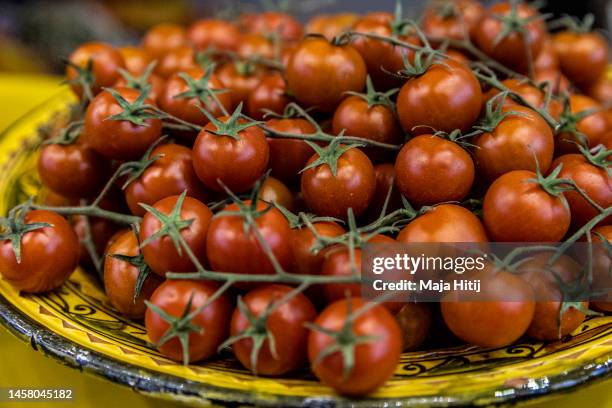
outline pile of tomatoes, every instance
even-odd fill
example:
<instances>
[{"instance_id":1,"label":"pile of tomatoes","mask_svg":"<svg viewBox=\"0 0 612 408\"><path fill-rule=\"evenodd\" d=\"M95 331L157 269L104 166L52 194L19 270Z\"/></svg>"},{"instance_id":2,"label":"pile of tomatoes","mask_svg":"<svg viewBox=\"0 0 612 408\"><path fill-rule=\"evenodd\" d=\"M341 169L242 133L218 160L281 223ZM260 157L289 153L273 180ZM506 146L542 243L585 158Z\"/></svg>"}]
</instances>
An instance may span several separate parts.
<instances>
[{"instance_id":1,"label":"pile of tomatoes","mask_svg":"<svg viewBox=\"0 0 612 408\"><path fill-rule=\"evenodd\" d=\"M122 315L143 320L150 340L168 358L185 363L203 361L229 347L244 366L259 375L283 376L307 366L323 382L343 394L364 396L384 384L394 371L402 351L458 340L485 347L503 347L525 336L544 341L557 340L577 329L592 307L604 312L612 311L612 302L574 302L564 298L561 284L550 275L522 276L513 269L490 265L478 276L484 289L514 294L516 302L443 302L439 304L372 302L361 298L358 275L364 243L560 242L569 238L612 241L610 153L612 148L612 79L608 70L609 46L605 38L574 20L550 33L540 11L527 4L504 1L487 8L473 0L432 1L418 24L402 18L401 11L316 16L305 25L282 11L245 14L233 22L208 17L185 27L166 23L150 28L139 45L119 48L100 42L85 43L70 55L65 74L80 102L75 119L41 147L37 168L45 191L43 203L17 206L3 222L0 267L3 278L26 294L57 289L79 264L99 272L110 302ZM551 265L557 275L571 283L582 267L564 254ZM535 302L534 294L547 290L557 301ZM545 265L548 258L539 254L521 265Z\"/></svg>"}]
</instances>

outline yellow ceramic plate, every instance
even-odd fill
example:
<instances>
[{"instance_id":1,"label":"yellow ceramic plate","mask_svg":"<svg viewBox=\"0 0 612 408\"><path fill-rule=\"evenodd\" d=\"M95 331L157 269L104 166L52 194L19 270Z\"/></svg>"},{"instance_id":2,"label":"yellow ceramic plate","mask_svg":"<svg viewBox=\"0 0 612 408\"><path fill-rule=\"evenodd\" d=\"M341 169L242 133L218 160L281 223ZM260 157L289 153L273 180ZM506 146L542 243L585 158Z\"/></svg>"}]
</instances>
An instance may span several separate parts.
<instances>
[{"instance_id":1,"label":"yellow ceramic plate","mask_svg":"<svg viewBox=\"0 0 612 408\"><path fill-rule=\"evenodd\" d=\"M575 387L597 378L604 378L612 372L612 317L591 318L571 335L559 342L547 344L526 341L506 348L486 349L468 346L404 354L393 378L374 394L365 399L349 400L337 396L328 388L321 385L306 370L293 377L280 379L258 378L248 374L229 354L199 365L182 366L163 357L149 344L142 323L128 320L113 310L95 279L78 269L68 282L58 290L44 295L22 296L0 279L0 322L37 349L77 368L88 371L129 386L139 391L171 398L203 403L268 406L384 406L472 404L485 405L521 400ZM39 187L35 168L37 147L41 143L36 131L58 115L65 115L72 96L66 91L32 111L11 126L0 138L0 214L36 193Z\"/></svg>"}]
</instances>

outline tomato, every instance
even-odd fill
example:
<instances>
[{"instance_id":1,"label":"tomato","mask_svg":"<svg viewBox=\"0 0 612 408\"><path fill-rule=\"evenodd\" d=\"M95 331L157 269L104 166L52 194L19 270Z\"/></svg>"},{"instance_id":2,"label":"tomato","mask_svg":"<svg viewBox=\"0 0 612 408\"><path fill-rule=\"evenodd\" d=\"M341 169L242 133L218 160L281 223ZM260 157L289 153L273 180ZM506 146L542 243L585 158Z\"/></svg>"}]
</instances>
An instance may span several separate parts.
<instances>
[{"instance_id":1,"label":"tomato","mask_svg":"<svg viewBox=\"0 0 612 408\"><path fill-rule=\"evenodd\" d=\"M610 73L606 72L602 75L594 82L585 88L585 93L589 96L597 101L602 104L605 104L612 100L612 69Z\"/></svg>"},{"instance_id":2,"label":"tomato","mask_svg":"<svg viewBox=\"0 0 612 408\"><path fill-rule=\"evenodd\" d=\"M559 70L559 59L555 49L551 38L547 36L544 41L540 53L534 61L534 67L536 71L551 70Z\"/></svg>"},{"instance_id":3,"label":"tomato","mask_svg":"<svg viewBox=\"0 0 612 408\"><path fill-rule=\"evenodd\" d=\"M293 183L298 179L299 173L304 167L313 154L313 149L302 140L285 138L268 138L270 150L270 158L269 163L273 176L287 183ZM266 122L267 127L277 131L295 134L310 134L315 133L316 129L309 121L301 118L290 118L288 119L271 119Z\"/></svg>"},{"instance_id":4,"label":"tomato","mask_svg":"<svg viewBox=\"0 0 612 408\"><path fill-rule=\"evenodd\" d=\"M320 37L305 37L299 44L291 56L285 74L288 88L297 101L309 107L315 107L326 112L331 112L339 103L347 91L359 92L364 88L366 77L366 67L362 58L356 50L349 45L335 45Z\"/></svg>"},{"instance_id":5,"label":"tomato","mask_svg":"<svg viewBox=\"0 0 612 408\"><path fill-rule=\"evenodd\" d=\"M151 118L144 119L142 125L136 124L130 121L109 119L114 115L122 114L124 110L109 91L104 91L94 98L88 107L85 115L84 132L86 143L97 152L110 159L123 160L130 160L139 158L144 154L151 144L161 136L162 126L161 119ZM140 96L140 92L127 88L119 88L114 90L129 103L133 104ZM156 106L155 102L146 97L144 104Z\"/></svg>"},{"instance_id":6,"label":"tomato","mask_svg":"<svg viewBox=\"0 0 612 408\"><path fill-rule=\"evenodd\" d=\"M187 34L185 28L179 25L170 23L162 23L150 28L144 35L142 43L143 48L154 58L159 59L178 48L183 47L188 45Z\"/></svg>"},{"instance_id":7,"label":"tomato","mask_svg":"<svg viewBox=\"0 0 612 408\"><path fill-rule=\"evenodd\" d=\"M402 338L402 351L411 351L419 349L428 338L432 324L432 312L426 303L405 303L395 317L401 330Z\"/></svg>"},{"instance_id":8,"label":"tomato","mask_svg":"<svg viewBox=\"0 0 612 408\"><path fill-rule=\"evenodd\" d=\"M530 285L522 279L510 272L503 270L493 270L490 264L484 271L473 274L469 279L480 279L481 293L468 295L455 291L450 292L443 296L441 304L442 315L449 329L458 337L468 343L484 347L504 347L516 341L526 332L533 318L535 308L534 293ZM476 296L475 300L469 300L470 295Z\"/></svg>"},{"instance_id":9,"label":"tomato","mask_svg":"<svg viewBox=\"0 0 612 408\"><path fill-rule=\"evenodd\" d=\"M271 274L275 273L273 265L252 227L245 230L245 221L242 216L225 213L214 217L211 223L206 240L206 254L212 270L245 274ZM272 208L255 218L257 229L262 238L270 249L283 269L287 270L292 261L290 244L291 236L291 230L287 220L278 209ZM256 204L256 211L264 211L270 205L258 200ZM238 204L231 204L224 208L223 212L238 211ZM247 200L242 203L246 206L250 206L251 202Z\"/></svg>"},{"instance_id":10,"label":"tomato","mask_svg":"<svg viewBox=\"0 0 612 408\"><path fill-rule=\"evenodd\" d=\"M414 63L414 51L403 47L395 46L390 43L362 36L355 36L350 44L360 53L366 65L367 71L377 88L386 89L402 86L403 80L394 77L388 73L396 73L404 68L404 56L409 62ZM392 36L393 32L389 21L380 21L365 17L355 23L352 28L352 31L360 33L371 33L387 37ZM415 45L421 45L418 37L411 35L402 35L397 38L402 41Z\"/></svg>"},{"instance_id":11,"label":"tomato","mask_svg":"<svg viewBox=\"0 0 612 408\"><path fill-rule=\"evenodd\" d=\"M389 190L392 188L391 196L388 203L386 214L403 207L401 195L394 183L396 178L396 174L394 165L390 163L382 163L384 164L379 164L374 167L376 182L374 197L364 215L365 220L372 222L379 218L387 197Z\"/></svg>"},{"instance_id":12,"label":"tomato","mask_svg":"<svg viewBox=\"0 0 612 408\"><path fill-rule=\"evenodd\" d=\"M556 159L551 167L552 170L562 163L563 166L559 174L559 178L572 180L596 203L603 208L612 207L612 180L605 169L590 163L584 155L580 154L567 154ZM599 212L575 190L570 190L563 193L571 210L572 223L575 227L579 227L583 225L598 214ZM610 217L607 222L612 221Z\"/></svg>"},{"instance_id":13,"label":"tomato","mask_svg":"<svg viewBox=\"0 0 612 408\"><path fill-rule=\"evenodd\" d=\"M374 306L364 312L358 312L361 308L366 307L367 303L359 298L348 300L340 300L326 307L315 320L314 324L328 330L338 332L346 325L350 312L360 314L350 323L349 332L356 336L374 336L370 341L358 343L352 351L354 358L353 364L348 375L344 375L346 361L340 351L334 352L318 360L318 356L329 347L336 345L338 341L331 336L320 331L311 331L308 340L308 355L314 373L322 382L341 394L356 396L368 394L385 383L392 375L400 358L401 350L401 335L399 327L391 314L379 305Z\"/></svg>"},{"instance_id":14,"label":"tomato","mask_svg":"<svg viewBox=\"0 0 612 408\"><path fill-rule=\"evenodd\" d=\"M561 240L569 228L570 220L570 210L564 206L563 200L559 197L551 195L536 182L530 182L537 177L535 173L527 170L516 170L504 174L492 183L485 195L483 205L483 220L490 238L495 241L506 242L557 242Z\"/></svg>"},{"instance_id":15,"label":"tomato","mask_svg":"<svg viewBox=\"0 0 612 408\"><path fill-rule=\"evenodd\" d=\"M534 79L535 83L541 86L547 83L553 94L560 95L571 91L571 85L568 79L557 69L537 69L534 74Z\"/></svg>"},{"instance_id":16,"label":"tomato","mask_svg":"<svg viewBox=\"0 0 612 408\"><path fill-rule=\"evenodd\" d=\"M479 173L485 179L491 181L513 170L526 170L535 171L538 163L542 172L546 172L549 168L552 161L554 148L554 137L551 129L545 120L536 112L528 108L514 104L503 108L503 112L517 112L504 117L491 132L486 132L474 138L472 143L476 146L474 150L474 156Z\"/></svg>"},{"instance_id":17,"label":"tomato","mask_svg":"<svg viewBox=\"0 0 612 408\"><path fill-rule=\"evenodd\" d=\"M140 92L148 85L150 85L150 92L148 95L149 98L157 102L165 87L165 80L161 77L155 73L151 73L146 77L146 82L137 77L132 81L122 77L114 84L113 88L131 88L136 90Z\"/></svg>"},{"instance_id":18,"label":"tomato","mask_svg":"<svg viewBox=\"0 0 612 408\"><path fill-rule=\"evenodd\" d=\"M321 15L315 16L307 23L305 31L309 34L319 34L330 40L348 30L355 22L359 18L357 14L353 13L336 13L338 14Z\"/></svg>"},{"instance_id":19,"label":"tomato","mask_svg":"<svg viewBox=\"0 0 612 408\"><path fill-rule=\"evenodd\" d=\"M401 193L407 198L410 203L418 206L435 204L447 201L460 201L467 196L473 184L475 172L473 160L466 151L454 142L431 135L420 135L408 141L401 149L396 159L395 170L397 176L396 183Z\"/></svg>"},{"instance_id":20,"label":"tomato","mask_svg":"<svg viewBox=\"0 0 612 408\"><path fill-rule=\"evenodd\" d=\"M447 57L454 60L467 66L469 66L470 62L470 59L463 53L459 51L452 49L448 49L445 53Z\"/></svg>"},{"instance_id":21,"label":"tomato","mask_svg":"<svg viewBox=\"0 0 612 408\"><path fill-rule=\"evenodd\" d=\"M192 47L188 46L182 46L173 49L165 54L161 58L155 67L154 72L163 78L168 78L173 74L199 68L195 59L195 53Z\"/></svg>"},{"instance_id":22,"label":"tomato","mask_svg":"<svg viewBox=\"0 0 612 408\"><path fill-rule=\"evenodd\" d=\"M576 145L573 142L579 141L576 137L574 133L579 132L585 136L588 142L589 147L597 146L609 128L606 113L596 101L589 97L582 95L571 95L569 98L570 112L564 112L560 119L562 132L557 136L556 143L556 152L558 155L577 151ZM593 109L596 111L576 122L575 115L580 115L580 112L584 112Z\"/></svg>"},{"instance_id":23,"label":"tomato","mask_svg":"<svg viewBox=\"0 0 612 408\"><path fill-rule=\"evenodd\" d=\"M152 61L152 57L149 52L142 48L138 47L130 46L122 47L117 49L123 58L125 65L127 71L132 75L139 76L143 74L147 67Z\"/></svg>"},{"instance_id":24,"label":"tomato","mask_svg":"<svg viewBox=\"0 0 612 408\"><path fill-rule=\"evenodd\" d=\"M222 187L217 180L221 180L232 192L239 193L249 190L264 173L267 168L269 157L269 146L262 130L255 125L241 130L235 134L229 133L213 134L220 129L213 123L208 123L198 135L193 148L193 161L195 172L206 187L214 191L223 191ZM223 123L234 123L235 116L229 117L225 116L217 119ZM245 124L246 120L238 119L237 124Z\"/></svg>"},{"instance_id":25,"label":"tomato","mask_svg":"<svg viewBox=\"0 0 612 408\"><path fill-rule=\"evenodd\" d=\"M10 239L4 239L0 241L0 272L5 280L15 288L25 293L40 293L52 290L62 285L72 273L77 266L79 254L79 243L77 237L66 219L54 212L39 210L27 212L23 220L24 224L46 223L50 224L24 233L20 238L21 260L17 260L12 243ZM14 231L4 231L9 233Z\"/></svg>"},{"instance_id":26,"label":"tomato","mask_svg":"<svg viewBox=\"0 0 612 408\"><path fill-rule=\"evenodd\" d=\"M535 107L543 108L545 103L545 95L542 90L522 80L511 78L500 81L504 85L511 91L519 95L528 102ZM502 92L496 88L492 88L483 95L483 105L484 105L495 96ZM521 105L514 100L511 94L503 100L505 105Z\"/></svg>"},{"instance_id":27,"label":"tomato","mask_svg":"<svg viewBox=\"0 0 612 408\"><path fill-rule=\"evenodd\" d=\"M196 83L195 89L191 89L188 83L177 73L173 74L167 81L164 90L159 99L159 105L164 111L185 121L199 125L206 125L209 121L203 112L202 114L201 108L205 109L213 116L217 117L223 115L223 111L219 105L211 96L209 92L202 88L207 87L213 92L224 89L223 85L215 73L210 74L206 83L198 85L198 81L202 80L206 73L200 68L196 68L183 72ZM231 110L234 106L230 94L226 92L216 92L216 96L223 107L227 110ZM190 91L196 95L193 96L181 95Z\"/></svg>"},{"instance_id":28,"label":"tomato","mask_svg":"<svg viewBox=\"0 0 612 408\"><path fill-rule=\"evenodd\" d=\"M94 271L94 264L90 254L84 243L87 233L87 228L89 228L89 233L94 245L94 249L98 255L103 254L108 242L119 229L118 225L106 219L97 217L86 217L78 215L72 217L72 227L79 240L79 263L83 266Z\"/></svg>"},{"instance_id":29,"label":"tomato","mask_svg":"<svg viewBox=\"0 0 612 408\"><path fill-rule=\"evenodd\" d=\"M283 41L297 41L301 39L303 35L303 28L301 23L291 15L276 11L266 11L266 12L255 14L250 14L248 19L242 19L242 22L247 31L251 33L278 34Z\"/></svg>"},{"instance_id":30,"label":"tomato","mask_svg":"<svg viewBox=\"0 0 612 408\"><path fill-rule=\"evenodd\" d=\"M483 7L476 1L466 0L451 2L439 1L426 9L421 21L422 30L427 35L436 38L462 40L467 37L470 33L475 31L477 25L484 12Z\"/></svg>"},{"instance_id":31,"label":"tomato","mask_svg":"<svg viewBox=\"0 0 612 408\"><path fill-rule=\"evenodd\" d=\"M337 167L335 175L327 163L320 164L303 172L301 179L301 190L308 207L319 215L346 219L348 209L352 208L356 217L366 210L373 198L376 184L374 168L369 158L358 148L350 148L340 155L337 161ZM315 154L309 160L307 165L314 163L319 159L319 154Z\"/></svg>"},{"instance_id":32,"label":"tomato","mask_svg":"<svg viewBox=\"0 0 612 408\"><path fill-rule=\"evenodd\" d=\"M452 60L446 60L441 64L434 63L423 75L408 79L401 89L397 99L397 111L401 125L405 131L417 134L421 134L431 132L431 128L449 133L456 129L466 131L474 124L480 112L482 101L482 94L479 82L469 68L459 62Z\"/></svg>"},{"instance_id":33,"label":"tomato","mask_svg":"<svg viewBox=\"0 0 612 408\"><path fill-rule=\"evenodd\" d=\"M507 66L522 73L526 72L528 68L526 47L524 43L527 43L530 55L533 60L537 59L543 45L546 34L546 27L542 19L534 19L538 14L537 10L525 4L516 4L516 17L512 18L512 11L513 7L509 1L495 4L488 9L476 27L473 33L475 45L488 55ZM503 32L505 23L501 18L509 18L522 25L522 29L512 31L500 41L499 36ZM523 30L524 34L519 30Z\"/></svg>"},{"instance_id":34,"label":"tomato","mask_svg":"<svg viewBox=\"0 0 612 408\"><path fill-rule=\"evenodd\" d=\"M559 59L561 69L566 76L573 82L577 84L589 84L595 82L604 72L608 64L609 54L609 46L607 41L604 36L597 32L582 33L569 31L564 31L554 35L552 38L554 47Z\"/></svg>"},{"instance_id":35,"label":"tomato","mask_svg":"<svg viewBox=\"0 0 612 408\"><path fill-rule=\"evenodd\" d=\"M229 329L229 321L227 317L231 314L232 306L230 299L225 293L221 295L213 301L207 304L218 289L217 283L206 281L191 281L167 280L158 287L151 297L150 303L178 320L187 314L193 312L206 305L202 310L185 323L189 323L194 329L188 332L188 350L184 350L178 337L173 337L164 343L156 345L161 354L175 361L187 363L185 355L189 362L193 362L206 359L216 354L218 348L227 336ZM155 344L172 328L169 322L149 307L145 314L145 327L150 341ZM185 314L188 304L191 306Z\"/></svg>"},{"instance_id":36,"label":"tomato","mask_svg":"<svg viewBox=\"0 0 612 408\"><path fill-rule=\"evenodd\" d=\"M183 204L179 206L182 196L169 196L155 203L152 207L160 213L166 216L170 216L170 221L163 224L153 212L149 211L143 217L140 232L140 240L145 261L157 275L164 276L168 272L193 272L197 269L183 247L169 234L174 230L178 230L179 234L201 264L204 259L206 244L206 235L212 217L212 213L205 204L191 197L184 197ZM181 250L177 251L177 244Z\"/></svg>"},{"instance_id":37,"label":"tomato","mask_svg":"<svg viewBox=\"0 0 612 408\"><path fill-rule=\"evenodd\" d=\"M233 343L232 348L237 359L248 369L261 375L270 376L279 376L294 371L303 367L307 361L306 351L307 347L308 330L303 324L311 322L316 318L316 310L307 297L300 293L278 306L273 306L293 291L292 287L276 284L269 284L250 291L242 299L246 308L254 318L261 317L270 307L274 307L265 320L265 329L259 330L252 325L249 318L239 308L235 309L231 319L230 328L230 335L235 336L248 330L254 330L261 335L268 334L257 354L257 365L253 367L251 357L254 345L253 338L245 338ZM270 345L269 337L273 337L274 347L274 354Z\"/></svg>"},{"instance_id":38,"label":"tomato","mask_svg":"<svg viewBox=\"0 0 612 408\"><path fill-rule=\"evenodd\" d=\"M133 181L126 187L125 192L126 199L131 212L135 215L143 216L146 212L138 203L152 205L164 198L174 195L179 195L186 190L188 196L195 198L205 203L210 195L204 189L193 168L192 153L191 149L177 144L166 144L156 147L150 154L150 158L159 157L150 165Z\"/></svg>"},{"instance_id":39,"label":"tomato","mask_svg":"<svg viewBox=\"0 0 612 408\"><path fill-rule=\"evenodd\" d=\"M594 278L592 287L596 289L607 288L607 293L603 295L603 299L597 297L589 303L594 309L608 313L612 312L612 300L609 289L610 285L610 279L612 279L612 275L610 275L611 261L610 255L602 244L602 236L608 243L612 243L612 225L606 225L594 228L591 232L591 238L594 243L598 243L593 252L593 274Z\"/></svg>"},{"instance_id":40,"label":"tomato","mask_svg":"<svg viewBox=\"0 0 612 408\"><path fill-rule=\"evenodd\" d=\"M114 257L115 254L134 258L134 262L138 262L137 258L140 254L139 243L136 236L132 230L124 230L108 248L104 264L104 283L105 291L113 307L128 318L137 319L144 317L146 307L144 301L150 298L157 287L162 283L162 279L156 274L149 273L143 283L138 297L135 297L135 290L140 271L138 267L128 261Z\"/></svg>"},{"instance_id":41,"label":"tomato","mask_svg":"<svg viewBox=\"0 0 612 408\"><path fill-rule=\"evenodd\" d=\"M330 248L325 257L320 274L324 276L335 277L351 276L356 271L357 274L361 274L362 266L362 251L359 247L354 249L354 254L355 268L354 270L351 261L349 249L343 245L335 248ZM328 304L346 298L348 292L353 297L361 297L361 291L362 283L333 283L324 285L323 291ZM395 240L387 236L378 234L368 240L367 244L394 244ZM386 306L391 309L402 307L399 302L389 302Z\"/></svg>"},{"instance_id":42,"label":"tomato","mask_svg":"<svg viewBox=\"0 0 612 408\"><path fill-rule=\"evenodd\" d=\"M337 108L334 113L332 127L334 134L339 134L344 130L346 135L353 136L388 144L399 145L403 140L403 133L391 107L381 104L371 104L364 97L352 95L344 99ZM371 159L382 158L386 152L381 149L373 149L369 148L365 151Z\"/></svg>"},{"instance_id":43,"label":"tomato","mask_svg":"<svg viewBox=\"0 0 612 408\"><path fill-rule=\"evenodd\" d=\"M252 64L248 62L234 62L223 65L216 73L224 88L229 89L233 104L237 105L241 102L245 102L251 93L256 89L263 77L265 72L263 68Z\"/></svg>"},{"instance_id":44,"label":"tomato","mask_svg":"<svg viewBox=\"0 0 612 408\"><path fill-rule=\"evenodd\" d=\"M294 211L294 198L292 193L287 186L277 179L268 176L262 184L259 193L259 199L265 202L272 204L276 203L284 207L290 211Z\"/></svg>"},{"instance_id":45,"label":"tomato","mask_svg":"<svg viewBox=\"0 0 612 408\"><path fill-rule=\"evenodd\" d=\"M233 51L236 50L241 40L241 33L233 23L217 19L201 19L192 24L188 30L188 37L193 46L199 51L204 51L210 48Z\"/></svg>"},{"instance_id":46,"label":"tomato","mask_svg":"<svg viewBox=\"0 0 612 408\"><path fill-rule=\"evenodd\" d=\"M264 35L260 34L248 33L250 34L244 34L237 50L237 55L244 59L248 58L259 57L273 59L275 51L273 42Z\"/></svg>"},{"instance_id":47,"label":"tomato","mask_svg":"<svg viewBox=\"0 0 612 408\"><path fill-rule=\"evenodd\" d=\"M581 268L570 256L563 255L551 265L548 264L551 253L541 253L533 256L520 266L521 277L532 286L537 300L533 319L527 331L528 335L536 340L547 341L559 340L579 327L585 318L585 314L572 305L562 313L560 308L564 302L557 279L561 279L565 284L570 284L580 276ZM588 302L583 302L582 307L588 308Z\"/></svg>"},{"instance_id":48,"label":"tomato","mask_svg":"<svg viewBox=\"0 0 612 408\"><path fill-rule=\"evenodd\" d=\"M280 74L275 72L264 76L259 83L249 94L246 101L246 105L249 116L256 120L260 120L264 119L265 110L271 111L278 114L282 114L286 106L290 101L286 93L286 85L284 79Z\"/></svg>"},{"instance_id":49,"label":"tomato","mask_svg":"<svg viewBox=\"0 0 612 408\"><path fill-rule=\"evenodd\" d=\"M292 231L292 242L291 246L293 255L293 263L292 272L307 275L320 275L326 256L329 252L328 248L321 250L316 253L310 251L316 242L316 238L312 231L306 225ZM345 233L345 230L337 223L330 221L320 221L312 223L312 226L319 236L326 237L336 237Z\"/></svg>"},{"instance_id":50,"label":"tomato","mask_svg":"<svg viewBox=\"0 0 612 408\"><path fill-rule=\"evenodd\" d=\"M488 242L484 227L478 218L468 210L455 204L441 204L419 216L402 229L397 237L397 241L403 243L464 243L462 242L481 243Z\"/></svg>"},{"instance_id":51,"label":"tomato","mask_svg":"<svg viewBox=\"0 0 612 408\"><path fill-rule=\"evenodd\" d=\"M68 62L85 70L91 60L91 74L93 74L91 88L92 93L94 96L100 92L103 87L111 87L120 77L119 68L125 68L125 63L120 53L109 44L98 42L91 42L83 44L78 48L68 57ZM74 66L66 65L66 77L68 81L72 81L71 86L76 95L82 98L83 94L82 84L77 81L79 74L77 70Z\"/></svg>"},{"instance_id":52,"label":"tomato","mask_svg":"<svg viewBox=\"0 0 612 408\"><path fill-rule=\"evenodd\" d=\"M95 151L79 141L72 144L47 144L41 148L37 166L39 175L43 184L62 196L79 198L88 197L96 193L106 183L110 168L108 161Z\"/></svg>"}]
</instances>

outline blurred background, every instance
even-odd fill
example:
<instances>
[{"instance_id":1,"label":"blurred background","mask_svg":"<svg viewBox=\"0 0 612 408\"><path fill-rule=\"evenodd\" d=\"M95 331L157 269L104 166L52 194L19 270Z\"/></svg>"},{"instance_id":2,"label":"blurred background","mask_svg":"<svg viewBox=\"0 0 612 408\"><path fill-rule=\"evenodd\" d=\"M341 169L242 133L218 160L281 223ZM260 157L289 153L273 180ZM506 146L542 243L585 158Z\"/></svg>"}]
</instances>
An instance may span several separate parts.
<instances>
[{"instance_id":1,"label":"blurred background","mask_svg":"<svg viewBox=\"0 0 612 408\"><path fill-rule=\"evenodd\" d=\"M277 0L130 0L62 0L48 1L0 0L0 71L60 73L64 70L62 61L80 43L91 40L100 40L116 44L135 43L144 30L159 22L174 22L187 24L197 18L209 16L218 16L230 18L242 12L256 11L272 7L287 7L304 22L314 13L332 13L336 11L349 11L359 13L376 10L393 10L396 0L303 0L299 1ZM538 0L544 11L560 16L564 14L582 16L592 12L596 18L596 27L607 32L612 26L612 0L592 0L566 1L550 0L546 3ZM425 4L425 0L403 0L405 15L417 16Z\"/></svg>"}]
</instances>

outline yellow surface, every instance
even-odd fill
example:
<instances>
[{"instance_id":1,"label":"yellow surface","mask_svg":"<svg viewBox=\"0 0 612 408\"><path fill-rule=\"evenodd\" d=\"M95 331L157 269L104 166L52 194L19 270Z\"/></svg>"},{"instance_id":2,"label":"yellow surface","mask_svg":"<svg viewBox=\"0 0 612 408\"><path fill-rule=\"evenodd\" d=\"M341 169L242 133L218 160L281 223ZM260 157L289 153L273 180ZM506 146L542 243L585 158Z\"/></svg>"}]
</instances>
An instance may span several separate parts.
<instances>
[{"instance_id":1,"label":"yellow surface","mask_svg":"<svg viewBox=\"0 0 612 408\"><path fill-rule=\"evenodd\" d=\"M99 407L111 404L117 407L141 407L174 406L170 403L157 401L134 393L125 388L82 374L75 370L64 367L32 350L26 345L0 329L0 358L0 386L5 387L27 386L32 387L70 387L75 389L75 400L73 404L60 403L55 406ZM4 127L17 117L43 100L57 92L58 79L52 78L13 76L0 76L0 128ZM612 407L612 396L611 381L583 389L576 393L561 395L543 402L529 404L529 406L536 407L554 406L559 408L574 407L582 403L587 406ZM21 407L32 406L41 407L41 404L16 403L9 405ZM50 403L43 406L52 406Z\"/></svg>"}]
</instances>

